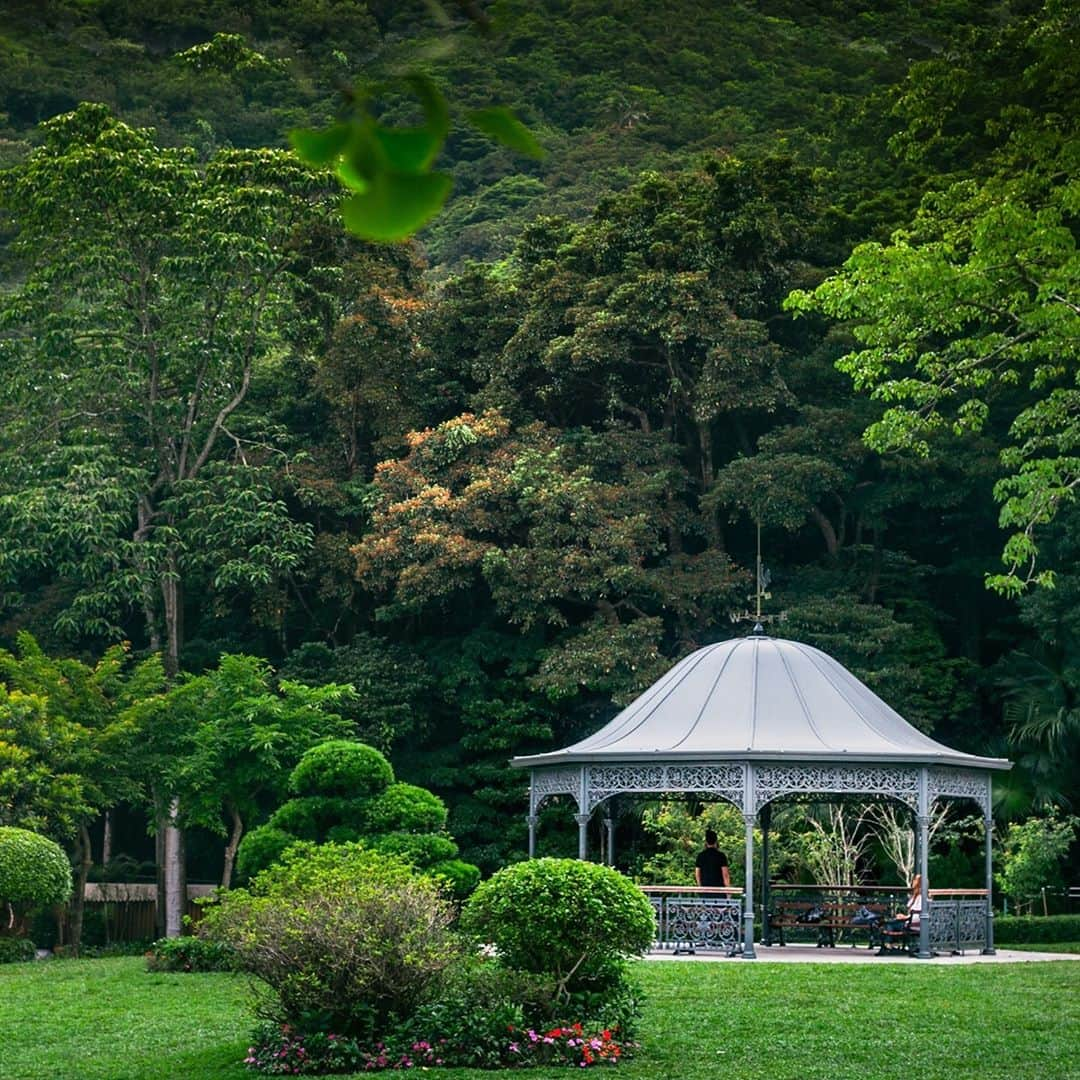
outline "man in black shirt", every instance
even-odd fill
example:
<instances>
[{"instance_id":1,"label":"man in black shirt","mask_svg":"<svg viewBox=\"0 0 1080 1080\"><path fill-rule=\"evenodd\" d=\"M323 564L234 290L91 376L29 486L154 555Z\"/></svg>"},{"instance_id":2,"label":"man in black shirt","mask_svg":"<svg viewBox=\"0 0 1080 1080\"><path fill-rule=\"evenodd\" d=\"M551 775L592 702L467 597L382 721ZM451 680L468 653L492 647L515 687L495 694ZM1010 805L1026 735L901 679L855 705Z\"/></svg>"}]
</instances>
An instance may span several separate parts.
<instances>
[{"instance_id":1,"label":"man in black shirt","mask_svg":"<svg viewBox=\"0 0 1080 1080\"><path fill-rule=\"evenodd\" d=\"M718 850L718 835L711 827L705 834L705 848L697 857L695 869L696 884L701 887L730 887L730 876L728 859L725 853Z\"/></svg>"}]
</instances>

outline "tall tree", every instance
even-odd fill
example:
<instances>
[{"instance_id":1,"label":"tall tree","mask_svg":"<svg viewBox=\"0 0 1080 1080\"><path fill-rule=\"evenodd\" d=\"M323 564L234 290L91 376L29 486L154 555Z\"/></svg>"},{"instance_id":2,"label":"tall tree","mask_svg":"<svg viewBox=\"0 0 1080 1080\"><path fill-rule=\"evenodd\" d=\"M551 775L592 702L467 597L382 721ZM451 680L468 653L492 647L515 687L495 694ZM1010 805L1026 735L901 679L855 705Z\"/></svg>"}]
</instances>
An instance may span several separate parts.
<instances>
[{"instance_id":1,"label":"tall tree","mask_svg":"<svg viewBox=\"0 0 1080 1080\"><path fill-rule=\"evenodd\" d=\"M98 105L85 105L42 126L43 142L25 164L4 175L2 199L18 230L13 247L22 261L23 279L0 303L0 351L4 433L0 456L0 566L9 584L41 569L70 585L74 597L60 618L71 631L114 633L126 609L141 610L149 646L162 651L169 676L180 670L185 591L195 585L219 591L257 588L297 565L310 540L309 529L292 521L272 484L273 443L243 408L262 364L284 345L283 333L293 318L297 229L316 212L321 193L309 174L284 152L222 152L201 168L190 151L155 147L148 133L131 129Z\"/></svg>"},{"instance_id":2,"label":"tall tree","mask_svg":"<svg viewBox=\"0 0 1080 1080\"><path fill-rule=\"evenodd\" d=\"M1039 541L1061 506L1074 500L1080 487L1080 237L1080 133L1075 102L1080 89L1080 19L1073 4L1047 0L1041 11L982 36L946 66L936 62L914 69L901 104L908 125L900 146L912 154L943 155L950 170L939 189L926 196L913 222L885 244L865 244L855 249L842 271L812 292L793 293L788 305L799 311L817 310L853 323L857 345L839 364L888 408L867 431L867 439L877 448L948 454L948 435L962 435L995 424L1009 429L1001 460L1006 475L995 486L1002 526L1011 531L1002 553L1006 571L989 577L990 586L1015 596L1031 583L1051 584L1054 571L1038 564ZM974 133L983 151L972 164L966 153ZM982 131L974 131L966 107L975 102Z\"/></svg>"}]
</instances>

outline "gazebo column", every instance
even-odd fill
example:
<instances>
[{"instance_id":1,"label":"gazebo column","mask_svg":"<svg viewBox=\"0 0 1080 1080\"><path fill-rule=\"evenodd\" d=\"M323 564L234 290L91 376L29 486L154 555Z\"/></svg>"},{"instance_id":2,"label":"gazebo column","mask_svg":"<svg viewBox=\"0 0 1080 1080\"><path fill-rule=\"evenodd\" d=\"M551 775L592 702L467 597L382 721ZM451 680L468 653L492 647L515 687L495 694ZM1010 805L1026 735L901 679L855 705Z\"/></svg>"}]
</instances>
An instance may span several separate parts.
<instances>
[{"instance_id":1,"label":"gazebo column","mask_svg":"<svg viewBox=\"0 0 1080 1080\"><path fill-rule=\"evenodd\" d=\"M917 826L917 839L921 906L919 922L919 941L916 955L920 958L930 958L932 955L930 947L930 924L928 866L929 862L929 835L930 807L928 769L924 766L919 771Z\"/></svg>"},{"instance_id":2,"label":"gazebo column","mask_svg":"<svg viewBox=\"0 0 1080 1080\"><path fill-rule=\"evenodd\" d=\"M771 804L767 804L762 807L760 814L760 819L763 838L762 858L761 905L763 922L762 933L763 945L771 945L771 937L768 914L770 905L769 850L770 844Z\"/></svg>"},{"instance_id":3,"label":"gazebo column","mask_svg":"<svg viewBox=\"0 0 1080 1080\"><path fill-rule=\"evenodd\" d=\"M982 951L984 955L995 955L992 896L993 884L992 844L993 836L993 821L990 809L990 786L991 782L988 776L987 781L988 791L984 811L985 876L986 900L986 915L985 946Z\"/></svg>"},{"instance_id":4,"label":"gazebo column","mask_svg":"<svg viewBox=\"0 0 1080 1080\"><path fill-rule=\"evenodd\" d=\"M754 898L753 883L753 833L755 818L754 812L744 812L745 836L745 875L744 898L744 945L742 957L748 959L756 958L754 947L754 925L753 902Z\"/></svg>"},{"instance_id":5,"label":"gazebo column","mask_svg":"<svg viewBox=\"0 0 1080 1080\"><path fill-rule=\"evenodd\" d=\"M528 854L530 859L536 858L536 851L537 831L540 817L536 814L529 814L526 819L528 826Z\"/></svg>"},{"instance_id":6,"label":"gazebo column","mask_svg":"<svg viewBox=\"0 0 1080 1080\"><path fill-rule=\"evenodd\" d=\"M589 814L578 813L573 816L579 828L578 857L581 860L587 860L587 828L590 818Z\"/></svg>"},{"instance_id":7,"label":"gazebo column","mask_svg":"<svg viewBox=\"0 0 1080 1080\"><path fill-rule=\"evenodd\" d=\"M615 821L610 805L606 811L603 821L605 830L606 842L606 862L608 866L615 866L614 844L615 840Z\"/></svg>"}]
</instances>

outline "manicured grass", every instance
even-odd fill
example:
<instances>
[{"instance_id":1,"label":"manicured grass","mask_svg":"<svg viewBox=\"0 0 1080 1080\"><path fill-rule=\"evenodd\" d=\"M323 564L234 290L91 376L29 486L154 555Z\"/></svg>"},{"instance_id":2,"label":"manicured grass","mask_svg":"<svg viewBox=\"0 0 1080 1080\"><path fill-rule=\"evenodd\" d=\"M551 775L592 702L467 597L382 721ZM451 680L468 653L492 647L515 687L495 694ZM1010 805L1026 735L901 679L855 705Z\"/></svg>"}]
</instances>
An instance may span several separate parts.
<instances>
[{"instance_id":1,"label":"manicured grass","mask_svg":"<svg viewBox=\"0 0 1080 1080\"><path fill-rule=\"evenodd\" d=\"M643 1080L982 1080L1080 1080L1080 962L993 964L948 968L908 964L887 966L724 964L666 961L643 963L636 970L648 994L640 1055L617 1068L621 1076ZM0 967L0 1079L5 1080L164 1080L229 1080L250 1075L241 1064L250 1022L245 979L226 975L150 975L137 958ZM471 1070L431 1070L442 1080L479 1080L492 1074ZM563 1069L517 1072L522 1079L549 1080L568 1075Z\"/></svg>"},{"instance_id":2,"label":"manicured grass","mask_svg":"<svg viewBox=\"0 0 1080 1080\"><path fill-rule=\"evenodd\" d=\"M1075 954L1080 953L1080 940L1071 942L1033 943L1008 944L998 947L1003 949L1049 953L1062 953Z\"/></svg>"},{"instance_id":3,"label":"manicured grass","mask_svg":"<svg viewBox=\"0 0 1080 1080\"><path fill-rule=\"evenodd\" d=\"M251 1076L241 1064L252 1024L247 1008L247 981L241 976L219 974L175 975L147 973L142 957L0 965L0 1080L192 1080L230 1080Z\"/></svg>"}]
</instances>

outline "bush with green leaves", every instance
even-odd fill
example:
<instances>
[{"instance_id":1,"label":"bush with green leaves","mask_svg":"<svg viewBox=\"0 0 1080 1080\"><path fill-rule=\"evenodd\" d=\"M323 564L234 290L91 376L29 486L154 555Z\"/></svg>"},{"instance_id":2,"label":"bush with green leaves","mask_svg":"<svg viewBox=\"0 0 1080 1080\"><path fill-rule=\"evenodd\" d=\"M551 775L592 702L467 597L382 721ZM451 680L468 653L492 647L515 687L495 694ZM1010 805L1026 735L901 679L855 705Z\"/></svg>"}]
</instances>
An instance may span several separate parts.
<instances>
[{"instance_id":1,"label":"bush with green leaves","mask_svg":"<svg viewBox=\"0 0 1080 1080\"><path fill-rule=\"evenodd\" d=\"M554 975L562 991L570 993L619 982L625 958L647 952L655 934L655 922L652 907L640 889L616 870L582 860L543 858L515 864L500 871L478 887L463 908L462 926L483 941L494 943L506 965L527 971Z\"/></svg>"},{"instance_id":2,"label":"bush with green leaves","mask_svg":"<svg viewBox=\"0 0 1080 1080\"><path fill-rule=\"evenodd\" d=\"M275 995L269 1018L290 1024L302 1031L332 1032L370 1041L411 1015L427 997L445 970L461 958L461 944L450 928L455 912L434 881L419 874L405 861L354 845L316 845L301 841L287 850L279 862L257 875L248 888L225 893L219 905L209 909L199 927L200 936L231 946L239 967L263 980Z\"/></svg>"},{"instance_id":3,"label":"bush with green leaves","mask_svg":"<svg viewBox=\"0 0 1080 1080\"><path fill-rule=\"evenodd\" d=\"M34 942L26 938L20 937L14 938L0 937L0 964L34 961L36 952Z\"/></svg>"},{"instance_id":4,"label":"bush with green leaves","mask_svg":"<svg viewBox=\"0 0 1080 1080\"><path fill-rule=\"evenodd\" d=\"M1062 864L1076 834L1078 818L1072 817L1061 817L1054 811L1044 817L1032 817L1027 821L1010 823L1003 841L1002 871L997 876L998 888L1017 903L1031 903L1040 893L1042 888L1056 888L1062 884Z\"/></svg>"},{"instance_id":5,"label":"bush with green leaves","mask_svg":"<svg viewBox=\"0 0 1080 1080\"><path fill-rule=\"evenodd\" d=\"M70 864L62 848L47 837L16 827L0 827L0 902L10 905L13 911L27 911L38 907L64 903L71 897L72 879Z\"/></svg>"},{"instance_id":6,"label":"bush with green leaves","mask_svg":"<svg viewBox=\"0 0 1080 1080\"><path fill-rule=\"evenodd\" d=\"M432 874L460 899L469 894L479 880L478 868L457 859L458 847L445 833L447 810L441 799L427 789L395 780L390 762L375 748L346 740L332 740L312 748L303 755L290 777L290 789L297 794L275 810L268 823L249 832L240 845L236 861L241 880L247 880L280 859L289 846L298 841L341 844L360 842L373 849L400 855L418 869Z\"/></svg>"},{"instance_id":7,"label":"bush with green leaves","mask_svg":"<svg viewBox=\"0 0 1080 1080\"><path fill-rule=\"evenodd\" d=\"M165 938L154 941L145 955L147 971L186 972L235 971L236 962L233 950L228 944L196 936L183 936L176 938Z\"/></svg>"},{"instance_id":8,"label":"bush with green leaves","mask_svg":"<svg viewBox=\"0 0 1080 1080\"><path fill-rule=\"evenodd\" d=\"M994 938L997 945L1005 946L1013 944L1051 944L1063 942L1080 942L1080 915L1067 914L1054 916L999 916L994 921Z\"/></svg>"},{"instance_id":9,"label":"bush with green leaves","mask_svg":"<svg viewBox=\"0 0 1080 1080\"><path fill-rule=\"evenodd\" d=\"M357 798L377 795L394 782L393 770L388 760L379 750L365 744L348 740L330 740L308 750L294 769L290 778L290 787L297 795L334 796Z\"/></svg>"}]
</instances>

